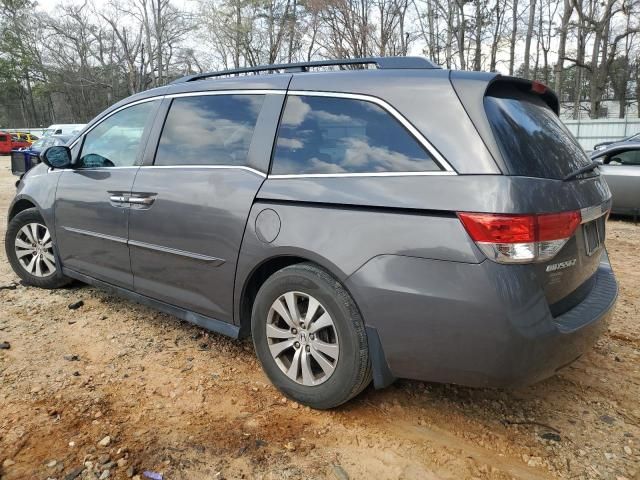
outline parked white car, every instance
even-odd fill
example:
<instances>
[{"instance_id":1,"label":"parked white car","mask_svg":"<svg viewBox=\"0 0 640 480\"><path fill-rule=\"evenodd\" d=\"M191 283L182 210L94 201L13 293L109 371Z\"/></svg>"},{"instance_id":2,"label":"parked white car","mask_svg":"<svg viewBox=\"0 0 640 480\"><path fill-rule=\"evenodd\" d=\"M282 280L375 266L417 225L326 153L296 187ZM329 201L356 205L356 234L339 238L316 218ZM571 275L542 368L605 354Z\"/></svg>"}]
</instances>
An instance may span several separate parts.
<instances>
[{"instance_id":1,"label":"parked white car","mask_svg":"<svg viewBox=\"0 0 640 480\"><path fill-rule=\"evenodd\" d=\"M85 124L53 124L48 127L44 132L42 136L47 137L51 135L73 135L78 132L84 128Z\"/></svg>"}]
</instances>

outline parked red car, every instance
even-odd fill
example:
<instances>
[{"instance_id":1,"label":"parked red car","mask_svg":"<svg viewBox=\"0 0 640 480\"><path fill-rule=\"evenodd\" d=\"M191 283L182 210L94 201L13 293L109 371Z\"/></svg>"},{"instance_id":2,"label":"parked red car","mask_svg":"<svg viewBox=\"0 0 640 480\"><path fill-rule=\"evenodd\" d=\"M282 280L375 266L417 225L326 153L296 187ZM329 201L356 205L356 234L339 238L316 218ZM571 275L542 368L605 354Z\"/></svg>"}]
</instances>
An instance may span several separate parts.
<instances>
[{"instance_id":1,"label":"parked red car","mask_svg":"<svg viewBox=\"0 0 640 480\"><path fill-rule=\"evenodd\" d=\"M10 154L11 150L30 146L30 143L26 141L18 139L18 137L12 134L5 132L0 132L0 154L6 155Z\"/></svg>"}]
</instances>

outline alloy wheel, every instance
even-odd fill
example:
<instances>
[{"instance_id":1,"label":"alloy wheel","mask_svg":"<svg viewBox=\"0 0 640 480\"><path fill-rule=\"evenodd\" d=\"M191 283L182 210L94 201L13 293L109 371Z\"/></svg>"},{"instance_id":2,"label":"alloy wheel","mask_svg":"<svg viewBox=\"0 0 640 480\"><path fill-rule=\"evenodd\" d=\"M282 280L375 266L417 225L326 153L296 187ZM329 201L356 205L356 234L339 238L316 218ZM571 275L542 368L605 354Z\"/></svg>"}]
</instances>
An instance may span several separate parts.
<instances>
[{"instance_id":1,"label":"alloy wheel","mask_svg":"<svg viewBox=\"0 0 640 480\"><path fill-rule=\"evenodd\" d=\"M47 227L40 223L28 223L20 228L16 236L14 244L15 252L20 265L31 275L38 277L46 277L52 275L56 270L55 258L53 252L53 242Z\"/></svg>"},{"instance_id":2,"label":"alloy wheel","mask_svg":"<svg viewBox=\"0 0 640 480\"><path fill-rule=\"evenodd\" d=\"M315 297L302 292L290 291L277 298L269 309L266 327L266 334L271 355L281 370L292 380L304 386L316 386L328 380L334 372L339 358L339 348L337 332L334 322L329 313Z\"/></svg>"}]
</instances>

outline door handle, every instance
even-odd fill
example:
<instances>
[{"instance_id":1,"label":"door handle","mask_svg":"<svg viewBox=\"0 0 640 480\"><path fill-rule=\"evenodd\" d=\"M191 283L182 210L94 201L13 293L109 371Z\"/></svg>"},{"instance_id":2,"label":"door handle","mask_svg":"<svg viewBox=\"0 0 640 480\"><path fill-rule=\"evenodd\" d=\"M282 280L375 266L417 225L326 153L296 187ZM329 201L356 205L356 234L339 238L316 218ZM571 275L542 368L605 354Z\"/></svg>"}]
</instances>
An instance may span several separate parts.
<instances>
[{"instance_id":1,"label":"door handle","mask_svg":"<svg viewBox=\"0 0 640 480\"><path fill-rule=\"evenodd\" d=\"M112 195L114 196L110 196L110 200L115 203L126 203L127 201L127 197L123 196Z\"/></svg>"},{"instance_id":2,"label":"door handle","mask_svg":"<svg viewBox=\"0 0 640 480\"><path fill-rule=\"evenodd\" d=\"M131 204L144 205L148 206L149 205L153 204L153 203L155 199L152 197L129 197L126 201Z\"/></svg>"}]
</instances>

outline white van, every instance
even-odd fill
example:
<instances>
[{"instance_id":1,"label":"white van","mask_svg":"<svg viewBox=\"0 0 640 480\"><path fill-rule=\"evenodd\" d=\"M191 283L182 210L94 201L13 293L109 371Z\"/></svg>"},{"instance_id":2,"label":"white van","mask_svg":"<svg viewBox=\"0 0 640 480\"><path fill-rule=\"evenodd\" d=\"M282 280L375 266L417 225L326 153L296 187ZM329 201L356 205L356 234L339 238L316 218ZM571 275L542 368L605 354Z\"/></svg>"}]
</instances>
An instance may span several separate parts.
<instances>
[{"instance_id":1,"label":"white van","mask_svg":"<svg viewBox=\"0 0 640 480\"><path fill-rule=\"evenodd\" d=\"M43 133L42 137L47 137L54 134L59 135L73 135L81 130L86 124L53 124L48 127Z\"/></svg>"}]
</instances>

